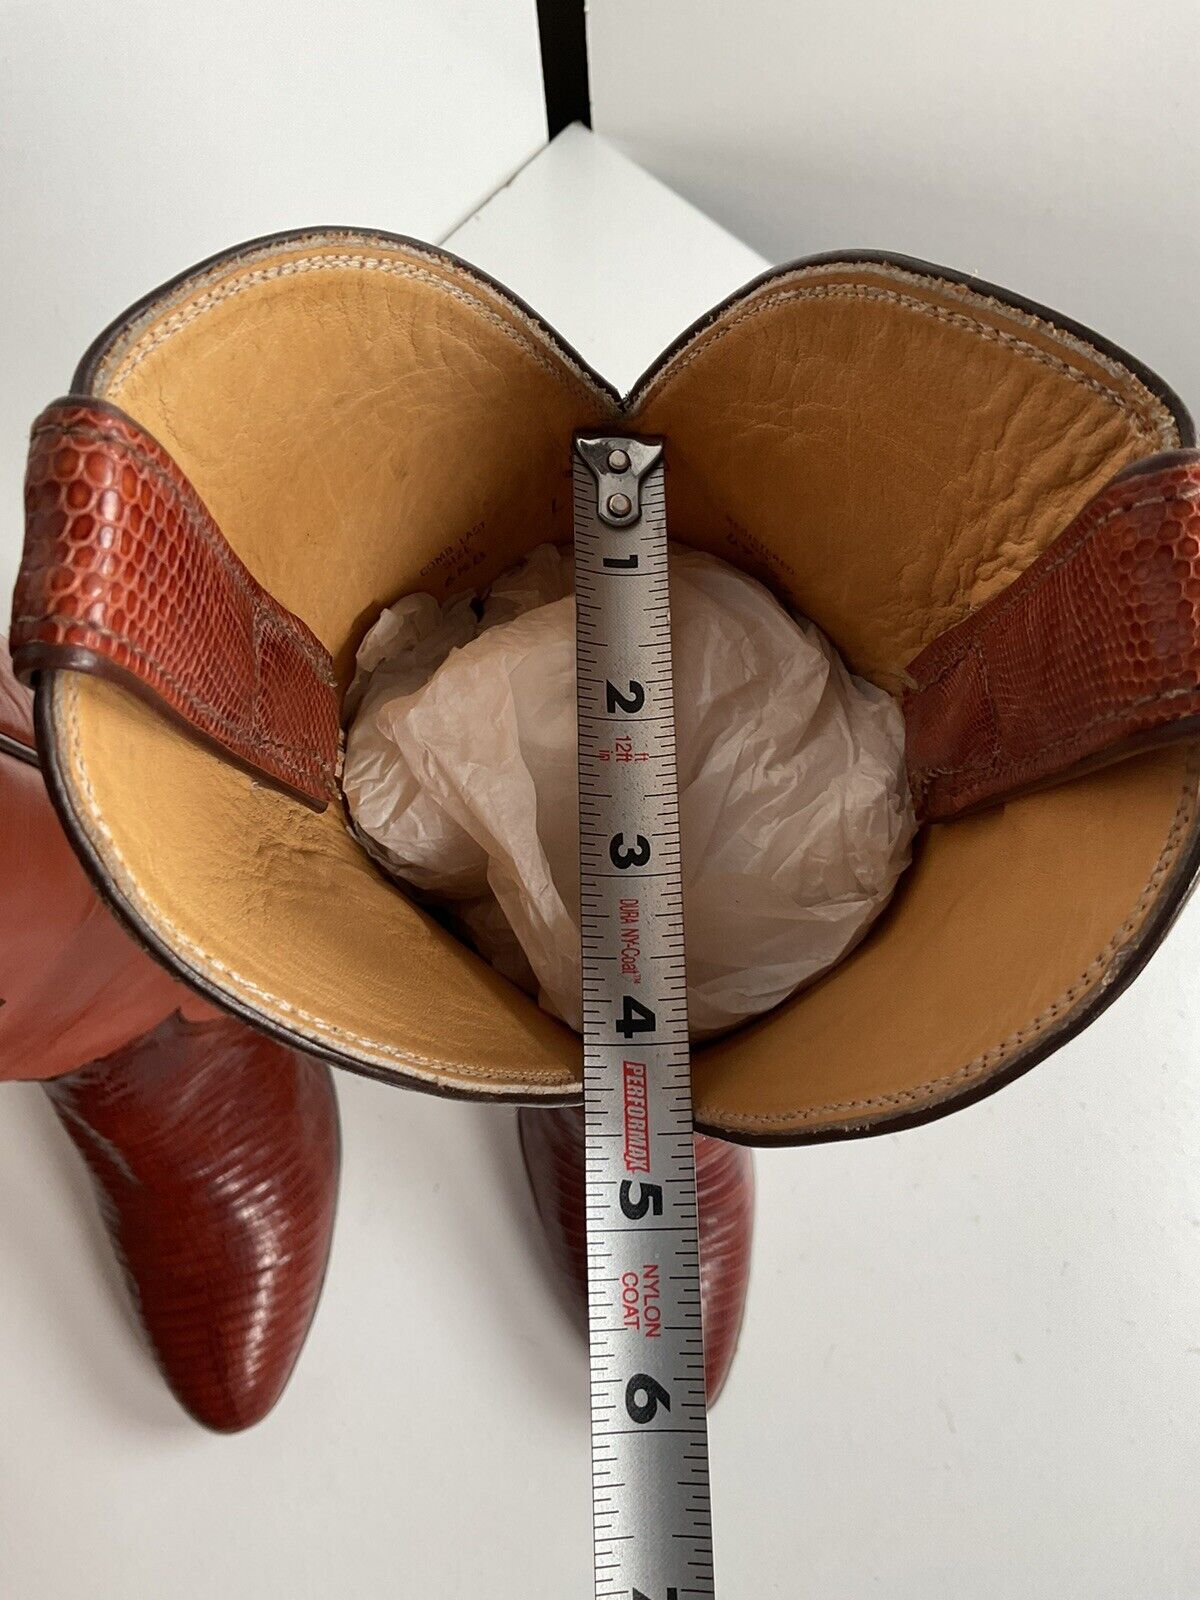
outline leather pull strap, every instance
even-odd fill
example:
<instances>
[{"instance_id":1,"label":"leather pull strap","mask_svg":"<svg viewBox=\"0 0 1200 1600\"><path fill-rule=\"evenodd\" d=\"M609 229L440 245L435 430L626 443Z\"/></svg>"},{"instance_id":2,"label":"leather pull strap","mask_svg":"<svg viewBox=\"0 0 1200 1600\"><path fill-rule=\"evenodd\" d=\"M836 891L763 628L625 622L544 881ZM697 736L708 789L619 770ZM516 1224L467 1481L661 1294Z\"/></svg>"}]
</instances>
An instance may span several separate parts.
<instances>
[{"instance_id":1,"label":"leather pull strap","mask_svg":"<svg viewBox=\"0 0 1200 1600\"><path fill-rule=\"evenodd\" d=\"M120 682L255 775L322 811L335 796L339 730L337 693L330 656L308 628L269 596L231 549L183 472L158 442L121 410L93 399L69 397L50 404L33 426L26 482L26 540L16 591L10 644L15 668L26 681L44 668L92 672Z\"/></svg>"},{"instance_id":2,"label":"leather pull strap","mask_svg":"<svg viewBox=\"0 0 1200 1600\"><path fill-rule=\"evenodd\" d=\"M1200 733L1200 451L1186 450L1148 457L1119 474L1090 502L1065 531L1010 587L931 643L908 667L914 686L904 699L909 777L919 819L943 820L1159 744Z\"/></svg>"}]
</instances>

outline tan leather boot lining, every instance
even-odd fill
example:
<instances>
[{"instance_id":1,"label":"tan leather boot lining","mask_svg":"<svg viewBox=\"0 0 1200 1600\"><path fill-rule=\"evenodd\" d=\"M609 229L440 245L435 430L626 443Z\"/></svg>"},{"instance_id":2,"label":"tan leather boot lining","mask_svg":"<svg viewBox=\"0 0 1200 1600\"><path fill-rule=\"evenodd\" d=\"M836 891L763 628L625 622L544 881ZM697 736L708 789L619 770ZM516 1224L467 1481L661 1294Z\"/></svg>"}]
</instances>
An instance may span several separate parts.
<instances>
[{"instance_id":1,"label":"tan leather boot lining","mask_svg":"<svg viewBox=\"0 0 1200 1600\"><path fill-rule=\"evenodd\" d=\"M894 268L844 264L800 269L752 293L686 342L636 399L633 426L668 434L673 532L753 570L825 627L855 667L894 689L913 653L1030 562L1091 494L1126 461L1177 442L1171 413L1126 368L1035 318L937 279ZM175 286L109 342L92 388L127 409L171 450L252 572L326 642L345 676L362 630L384 603L416 587L442 594L482 585L540 540L570 538L570 431L618 415L614 399L524 311L477 277L418 248L367 235L311 238L246 252ZM579 1043L378 876L332 812L318 818L227 767L108 683L59 673L49 703L65 799L129 915L201 982L275 1026L356 1063L458 1091L561 1098L579 1087ZM698 1118L748 1137L788 1137L887 1120L956 1097L1006 1068L1109 984L1178 871L1193 831L1197 776L1184 749L1161 751L964 822L929 829L889 914L868 941L824 981L769 1017L697 1052Z\"/></svg>"}]
</instances>

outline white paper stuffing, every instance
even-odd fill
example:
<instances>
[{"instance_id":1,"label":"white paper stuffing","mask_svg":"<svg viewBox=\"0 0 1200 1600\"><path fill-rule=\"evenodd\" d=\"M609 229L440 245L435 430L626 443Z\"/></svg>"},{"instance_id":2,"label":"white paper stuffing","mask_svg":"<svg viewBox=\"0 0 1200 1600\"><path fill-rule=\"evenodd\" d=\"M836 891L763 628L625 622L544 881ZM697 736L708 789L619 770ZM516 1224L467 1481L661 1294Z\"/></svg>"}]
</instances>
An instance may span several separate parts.
<instances>
[{"instance_id":1,"label":"white paper stuffing","mask_svg":"<svg viewBox=\"0 0 1200 1600\"><path fill-rule=\"evenodd\" d=\"M890 695L849 674L815 624L792 619L762 585L713 557L672 544L670 570L690 1025L693 1037L715 1034L772 1007L831 967L860 939L886 904L908 860L914 822L904 774L902 714ZM492 586L480 605L464 595L441 605L427 594L407 596L382 614L359 648L343 782L350 813L362 843L389 873L450 910L452 922L495 966L577 1030L581 1025L574 620L571 553L546 544Z\"/></svg>"}]
</instances>

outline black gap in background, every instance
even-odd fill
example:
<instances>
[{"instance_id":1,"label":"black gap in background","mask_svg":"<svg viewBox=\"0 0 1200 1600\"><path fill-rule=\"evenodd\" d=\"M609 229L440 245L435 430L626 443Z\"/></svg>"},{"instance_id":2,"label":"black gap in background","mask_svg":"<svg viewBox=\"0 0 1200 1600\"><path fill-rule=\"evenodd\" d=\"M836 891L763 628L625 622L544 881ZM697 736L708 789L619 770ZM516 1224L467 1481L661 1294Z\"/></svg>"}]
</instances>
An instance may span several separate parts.
<instances>
[{"instance_id":1,"label":"black gap in background","mask_svg":"<svg viewBox=\"0 0 1200 1600\"><path fill-rule=\"evenodd\" d=\"M549 138L553 139L563 128L577 120L591 127L591 109L588 67L585 0L537 0L543 75Z\"/></svg>"}]
</instances>

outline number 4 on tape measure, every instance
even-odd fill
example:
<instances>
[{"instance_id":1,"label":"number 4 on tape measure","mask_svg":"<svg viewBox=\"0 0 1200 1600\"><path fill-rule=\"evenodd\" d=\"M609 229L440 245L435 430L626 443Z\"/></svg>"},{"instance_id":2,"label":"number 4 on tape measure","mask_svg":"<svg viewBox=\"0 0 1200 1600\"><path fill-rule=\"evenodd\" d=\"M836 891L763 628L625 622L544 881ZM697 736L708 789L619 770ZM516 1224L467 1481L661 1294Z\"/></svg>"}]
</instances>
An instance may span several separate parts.
<instances>
[{"instance_id":1,"label":"number 4 on tape measure","mask_svg":"<svg viewBox=\"0 0 1200 1600\"><path fill-rule=\"evenodd\" d=\"M610 1600L692 1600L713 1594L701 1297L688 1036L662 441L619 436L578 435L575 442L574 488L585 1102L595 1593Z\"/></svg>"}]
</instances>

